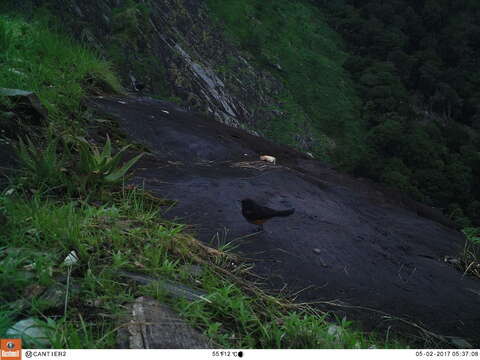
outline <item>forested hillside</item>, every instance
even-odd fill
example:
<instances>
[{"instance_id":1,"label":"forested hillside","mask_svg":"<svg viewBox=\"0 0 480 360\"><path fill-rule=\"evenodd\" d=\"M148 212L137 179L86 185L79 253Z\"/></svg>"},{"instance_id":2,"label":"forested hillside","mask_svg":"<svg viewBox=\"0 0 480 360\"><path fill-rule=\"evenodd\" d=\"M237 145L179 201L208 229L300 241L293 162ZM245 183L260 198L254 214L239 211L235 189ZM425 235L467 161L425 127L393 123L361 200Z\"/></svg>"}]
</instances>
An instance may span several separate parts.
<instances>
[{"instance_id":1,"label":"forested hillside","mask_svg":"<svg viewBox=\"0 0 480 360\"><path fill-rule=\"evenodd\" d=\"M480 7L472 2L376 0L365 1L273 0L0 0L0 338L22 337L27 348L310 348L474 348L479 346L480 228L467 226L480 220L480 190L476 189L480 173L480 73L477 69ZM463 234L437 210L425 204L441 208L463 227ZM393 192L378 182L403 190ZM255 203L253 213L242 204ZM412 201L407 193L424 202Z\"/></svg>"},{"instance_id":2,"label":"forested hillside","mask_svg":"<svg viewBox=\"0 0 480 360\"><path fill-rule=\"evenodd\" d=\"M478 224L480 220L480 189L477 185L480 179L480 140L478 133L480 124L480 2L464 0L365 0L327 1L315 0L315 4L328 11L330 25L341 34L348 44L350 55L343 67L350 72L363 103L362 116L367 125L368 133L361 159L354 170L357 175L371 177L411 193L418 199L444 209L453 218L464 225L468 225L468 218Z\"/></svg>"}]
</instances>

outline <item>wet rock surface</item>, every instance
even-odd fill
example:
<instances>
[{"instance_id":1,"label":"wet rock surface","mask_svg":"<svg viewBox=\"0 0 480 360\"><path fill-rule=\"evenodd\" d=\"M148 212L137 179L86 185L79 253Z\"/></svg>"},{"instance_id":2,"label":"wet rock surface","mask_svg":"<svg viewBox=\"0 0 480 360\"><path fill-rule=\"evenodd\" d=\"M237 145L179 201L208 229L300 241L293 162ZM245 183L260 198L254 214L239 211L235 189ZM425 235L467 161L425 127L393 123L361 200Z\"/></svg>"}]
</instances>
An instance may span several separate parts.
<instances>
[{"instance_id":1,"label":"wet rock surface","mask_svg":"<svg viewBox=\"0 0 480 360\"><path fill-rule=\"evenodd\" d=\"M469 289L480 290L480 281L462 273L442 260L446 256L457 256L462 250L465 238L438 214L430 215L419 210L422 206L372 183L354 179L287 147L273 144L263 139L185 111L175 105L146 98L97 98L91 100L90 106L100 113L117 118L122 129L132 140L146 144L154 152L139 162L134 181L159 195L179 202L164 214L169 218L176 218L192 226L199 239L210 244L217 233L221 235L227 230L226 242L234 240L240 245L238 251L255 263L254 272L267 279L264 286L276 291L286 286L292 293L302 290L297 297L297 301L313 301L330 302L317 305L323 309L340 310L350 319L358 320L367 329L385 330L390 326L412 334L416 327L405 326L409 321L443 336L453 336L463 338L476 345L480 344L480 297ZM256 228L242 217L240 201L245 198L251 198L266 206L278 209L295 208L295 214L287 218L275 218L264 225L265 231L255 234ZM265 154L276 156L276 165L259 161L259 156ZM405 319L397 323L395 316Z\"/></svg>"}]
</instances>

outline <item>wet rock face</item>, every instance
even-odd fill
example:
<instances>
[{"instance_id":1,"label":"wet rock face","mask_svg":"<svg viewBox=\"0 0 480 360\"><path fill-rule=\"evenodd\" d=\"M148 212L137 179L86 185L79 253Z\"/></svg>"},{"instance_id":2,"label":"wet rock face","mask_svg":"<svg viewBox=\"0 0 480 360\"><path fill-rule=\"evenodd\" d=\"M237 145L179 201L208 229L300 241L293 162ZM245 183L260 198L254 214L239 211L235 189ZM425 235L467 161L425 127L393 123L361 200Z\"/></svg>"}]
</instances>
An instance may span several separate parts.
<instances>
[{"instance_id":1,"label":"wet rock face","mask_svg":"<svg viewBox=\"0 0 480 360\"><path fill-rule=\"evenodd\" d=\"M243 54L223 37L221 30L210 17L204 1L184 0L145 0L132 3L122 0L31 0L31 10L40 5L51 4L51 8L65 23L69 32L97 49L116 64L127 88L138 91L137 82L145 86L143 93L163 98L174 97L181 100L183 104L194 110L211 114L218 120L231 126L253 128L259 120L266 121L279 115L273 110L263 110L277 108L275 99L282 89L282 84L267 72L256 70L250 63L247 55Z\"/></svg>"},{"instance_id":2,"label":"wet rock face","mask_svg":"<svg viewBox=\"0 0 480 360\"><path fill-rule=\"evenodd\" d=\"M319 161L310 159L292 149L197 116L167 102L146 98L92 98L89 103L93 110L118 120L121 129L133 140L149 147L153 153L139 161L132 181L157 195L177 202L162 215L191 225L198 239L215 246L219 237L225 242L233 241L238 247L234 250L253 263L253 272L262 278L262 282L267 289L295 294L299 302L324 302L318 305L321 310L337 311L338 315L359 321L368 330L385 331L384 336L395 333L425 339L421 327L438 335L461 338L476 346L480 343L480 319L478 313L480 306L480 280L459 271L445 259L455 259L463 250L465 240L461 233L440 223L438 215L424 211L413 202L391 194L372 182L361 181L335 171ZM242 214L241 199L252 198L261 205L277 209L295 208L295 213L288 217L274 218L264 224L264 231L257 232L256 226L248 222ZM259 160L264 153L277 158L276 164Z\"/></svg>"}]
</instances>

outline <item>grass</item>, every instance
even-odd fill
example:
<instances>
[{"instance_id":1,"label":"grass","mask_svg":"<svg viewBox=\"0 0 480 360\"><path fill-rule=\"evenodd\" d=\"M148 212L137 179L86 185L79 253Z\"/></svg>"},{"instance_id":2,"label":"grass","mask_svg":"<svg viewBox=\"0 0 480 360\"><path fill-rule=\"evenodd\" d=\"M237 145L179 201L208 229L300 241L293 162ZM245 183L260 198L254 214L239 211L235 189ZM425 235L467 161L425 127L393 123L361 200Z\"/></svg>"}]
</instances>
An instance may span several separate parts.
<instances>
[{"instance_id":1,"label":"grass","mask_svg":"<svg viewBox=\"0 0 480 360\"><path fill-rule=\"evenodd\" d=\"M184 249L191 248L194 240L181 233L181 226L162 221L157 209L147 206L139 189L119 195L117 203L96 207L74 201L65 203L35 197L28 199L21 196L1 197L2 211L8 215L9 222L4 236L0 237L0 244L13 248L20 248L23 256L19 258L16 254L2 254L2 278L8 279L0 293L4 303L25 296L24 289L35 285L50 286L56 283L54 279L67 271L61 265L63 259L73 250L78 254L79 262L74 268L72 281L80 290L71 296L67 314L62 314L63 305L52 308L49 304L38 305L31 304L25 309L17 310L16 316L44 318L49 314L53 325L52 344L60 348L85 347L100 348L114 346L113 330L116 325L114 318L120 318L124 303L132 300L134 295L151 294L148 289L130 289L118 279L118 270L139 271L184 282L188 278L179 266L196 257ZM162 296L162 300L175 304L185 317L201 328L221 347L266 347L270 348L367 347L373 344L362 333L351 331L348 323L341 324L342 334L340 339L337 332L329 335L328 330L332 325L321 317L305 311L288 312L277 304L260 301L257 297L247 296L240 287L207 269L202 277L201 282L210 302L200 301L192 303L185 301L175 302ZM35 268L25 277L18 276L27 265L36 263ZM101 303L99 313L89 310L89 303ZM104 319L100 312L109 314L111 318ZM4 311L3 315L8 321L8 313Z\"/></svg>"},{"instance_id":2,"label":"grass","mask_svg":"<svg viewBox=\"0 0 480 360\"><path fill-rule=\"evenodd\" d=\"M260 292L255 296L248 296L243 289L227 280L219 278L217 274L208 271L203 274L202 281L204 285L204 289L208 292L207 301L197 301L193 302L181 301L176 304L177 309L196 326L201 328L222 347L249 348L258 348L289 349L296 348L307 349L330 348L367 348L382 342L353 328L351 324L344 319L337 322L327 321L328 314L322 314L308 307L294 306L287 301L274 297L270 297ZM387 347L400 345L392 342L382 345Z\"/></svg>"},{"instance_id":3,"label":"grass","mask_svg":"<svg viewBox=\"0 0 480 360\"><path fill-rule=\"evenodd\" d=\"M212 341L222 347L327 348L389 347L398 345L394 342L374 339L356 330L345 319L334 323L309 308L296 306L286 300L267 295L247 279L248 265L242 264L232 268L233 254L206 247L185 231L185 226L165 220L161 213L163 201L154 198L143 190L125 186L119 180L128 170L130 163L120 166L108 139L102 150L77 136L86 134L85 111L82 102L84 96L121 89L110 65L85 48L50 30L41 22L26 23L22 20L0 16L0 87L17 88L34 91L49 111L49 118L43 129L36 129L35 141L24 140L16 147L23 166L0 196L0 322L0 337L5 337L7 329L21 319L34 318L46 331L52 348L113 348L116 344L116 329L120 326L128 304L137 296L152 295L172 305L192 323L211 337ZM121 270L133 271L176 281L206 291L208 301L187 302L172 299L157 288L139 286L125 281L119 276ZM116 181L106 184L102 176L93 177L93 185L101 184L103 196L97 196L97 186L82 186L77 166L85 168L88 175L114 175ZM200 279L194 279L181 265L198 264L203 270ZM67 266L65 260L74 251L79 261ZM26 347L46 347L26 338ZM60 296L45 296L50 289L59 289ZM15 105L3 100L1 105L8 108ZM224 244L223 250L232 249L231 244ZM63 191L69 187L78 191Z\"/></svg>"},{"instance_id":4,"label":"grass","mask_svg":"<svg viewBox=\"0 0 480 360\"><path fill-rule=\"evenodd\" d=\"M208 295L208 302L201 300L196 302L176 301L161 293L160 298L173 306L221 347L276 348L363 348L380 343L354 329L344 320L331 332L332 324L310 309L303 308L290 309L279 300L261 293L250 294L236 282L236 278L217 271L213 260L205 255L204 247L182 231L183 226L163 220L157 206L147 203L142 190L136 189L114 194L114 202L95 207L77 200L57 200L15 192L0 197L0 209L9 219L0 238L0 268L2 280L0 291L1 303L10 305L0 310L0 330L10 327L16 319L30 317L49 320L50 338L53 348L110 348L115 346L115 329L125 310L125 305L139 295L159 295L150 288L131 286L118 277L119 270L135 271L181 282L194 288L199 286L183 269L181 265L193 263L203 265L204 271L200 279L201 287ZM63 264L64 258L73 251L78 255L79 261L72 267L71 288L66 314L63 295L57 302L42 301L32 295L37 287L46 288L63 282L68 270Z\"/></svg>"},{"instance_id":5,"label":"grass","mask_svg":"<svg viewBox=\"0 0 480 360\"><path fill-rule=\"evenodd\" d=\"M251 0L209 0L208 5L217 19L223 22L225 30L229 37L245 50L253 54L259 66L270 71L283 81L286 90L280 99L281 109L285 114L277 120L258 125L264 134L278 141L302 148L302 139L298 139L298 134L305 136L303 141L309 142L308 137L313 137L314 151L318 156L325 158L332 154L335 141L347 149L351 149L351 157L357 150L353 145L362 135L362 128L359 120L360 100L355 91L350 77L343 69L342 64L346 57L340 37L328 26L324 17L317 7L302 1L293 2L285 0L270 2Z\"/></svg>"},{"instance_id":6,"label":"grass","mask_svg":"<svg viewBox=\"0 0 480 360\"><path fill-rule=\"evenodd\" d=\"M48 29L44 23L40 21L29 23L17 18L0 16L0 82L0 87L26 90L35 92L49 113L49 120L56 123L60 130L69 129L78 121L78 115L82 113L83 109L81 102L87 94L106 92L121 92L121 87L108 62L102 60L90 50L73 42L73 40Z\"/></svg>"},{"instance_id":7,"label":"grass","mask_svg":"<svg viewBox=\"0 0 480 360\"><path fill-rule=\"evenodd\" d=\"M16 317L47 317L48 313L56 325L54 342L60 347L113 347L114 335L103 337L116 327L114 319L122 308L122 304L132 299L132 292L118 278L119 269L136 270L146 268L151 272L160 274L171 270L166 257L172 238L178 231L178 225L157 221L158 210L145 207L138 192L120 193L115 203L97 207L73 200L68 201L44 199L39 195L31 197L20 194L1 198L2 211L7 215L9 220L0 239L0 244L7 249L20 249L18 253L4 251L1 256L2 270L3 286L0 292L3 304L19 298L27 299L27 305L21 309L14 307ZM73 251L78 255L79 261L73 268L71 283L76 290L70 294L67 313L63 314L64 302L34 306L35 302L24 290L36 286L48 287L56 284L67 272L62 260ZM91 303L99 304L97 310L92 312ZM77 330L84 337L81 342L77 337ZM29 269L28 264L35 264L34 268ZM108 314L106 319L103 313Z\"/></svg>"}]
</instances>

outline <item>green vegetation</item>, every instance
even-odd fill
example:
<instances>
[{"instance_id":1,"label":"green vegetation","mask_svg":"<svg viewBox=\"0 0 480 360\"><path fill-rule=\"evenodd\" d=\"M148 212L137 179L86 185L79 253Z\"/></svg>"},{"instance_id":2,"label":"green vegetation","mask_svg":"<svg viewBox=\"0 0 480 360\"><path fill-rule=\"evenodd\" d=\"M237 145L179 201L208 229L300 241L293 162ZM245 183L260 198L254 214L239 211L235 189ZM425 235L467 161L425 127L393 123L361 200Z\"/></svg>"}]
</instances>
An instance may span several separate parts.
<instances>
[{"instance_id":1,"label":"green vegetation","mask_svg":"<svg viewBox=\"0 0 480 360\"><path fill-rule=\"evenodd\" d=\"M194 324L207 333L215 343L228 347L338 347L399 346L389 340L375 340L357 331L345 320L336 325L308 308L293 305L287 301L267 295L243 278L249 268L242 264L228 271L221 266L231 262L232 255L205 247L184 231L185 226L164 220L160 214L164 200L154 198L142 190L122 185L123 178L138 156L121 166L120 161L127 148L116 149L107 134L103 150L88 140L87 121L91 116L81 104L84 96L120 90L118 82L109 65L88 50L47 29L42 22L27 23L22 20L0 17L2 51L0 55L0 87L34 90L49 111L48 121L42 127L25 133L16 146L21 168L0 196L0 337L5 337L7 330L20 319L35 318L45 330L51 346L55 348L113 348L116 343L116 329L121 325L126 305L139 295L154 295L175 306ZM207 292L207 302L174 301L157 288L150 286L142 287L125 281L119 276L120 270L129 270L176 281ZM200 280L194 279L181 265L200 264L203 269ZM11 103L2 99L2 109L13 111L20 117L24 114ZM25 339L27 347L46 347L34 339ZM45 296L50 289L57 289L56 296ZM79 258L69 265L64 259Z\"/></svg>"},{"instance_id":2,"label":"green vegetation","mask_svg":"<svg viewBox=\"0 0 480 360\"><path fill-rule=\"evenodd\" d=\"M4 310L9 316L12 325L14 316L43 318L53 313L55 330L51 346L61 348L69 347L92 348L114 347L115 341L114 329L123 304L132 299L132 291L118 279L118 269L135 268L140 260L151 272L162 273L168 261L166 248L179 230L179 226L159 221L155 211L145 206L140 193L131 191L118 194L115 202L97 207L78 200L63 200L47 199L40 195L26 196L18 192L1 198L1 208L8 218L8 222L0 238L4 250L0 253L2 285L0 292L2 300ZM67 313L63 314L64 304L63 296L55 302L35 299L35 287L63 286L62 278L67 272L62 262L71 251L75 251L80 260L73 267ZM32 265L30 271L25 271L25 266ZM11 303L18 299L24 299L19 303Z\"/></svg>"},{"instance_id":3,"label":"green vegetation","mask_svg":"<svg viewBox=\"0 0 480 360\"><path fill-rule=\"evenodd\" d=\"M137 155L121 166L119 164L122 157L130 145L125 146L112 157L112 144L108 135L103 151L99 150L97 146L90 143L84 138L78 137L71 141L78 151L78 161L72 161L72 156L68 144L64 146L63 154L58 147L59 138L48 139L46 146L43 150L27 138L27 143L20 139L17 148L17 155L22 167L20 171L23 176L19 179L21 184L43 191L64 189L68 195L78 194L92 196L101 195L102 189L121 184L127 172L140 158L143 154Z\"/></svg>"},{"instance_id":4,"label":"green vegetation","mask_svg":"<svg viewBox=\"0 0 480 360\"><path fill-rule=\"evenodd\" d=\"M104 61L100 61L94 53L82 46L76 44L71 40L46 29L46 25L41 22L27 23L21 20L4 17L0 17L0 80L0 87L26 90L35 92L49 112L49 119L62 131L66 128L70 129L77 119L76 115L82 112L81 102L87 93L119 92L121 88L117 79L112 73L110 64Z\"/></svg>"},{"instance_id":5,"label":"green vegetation","mask_svg":"<svg viewBox=\"0 0 480 360\"><path fill-rule=\"evenodd\" d=\"M455 1L371 0L365 1L348 0L334 2L314 1L329 14L329 22L346 40L351 54L343 65L351 74L363 103L362 119L368 128L367 149L354 168L354 174L375 179L409 192L419 200L442 209L462 227L480 223L480 189L477 185L480 180L480 107L478 25L480 18L480 5L473 1Z\"/></svg>"},{"instance_id":6,"label":"green vegetation","mask_svg":"<svg viewBox=\"0 0 480 360\"><path fill-rule=\"evenodd\" d=\"M339 320L335 325L327 320L329 314L321 314L308 307L296 307L279 299L266 296L260 292L253 291L254 296L247 296L241 288L224 279L220 278L214 273L206 272L203 276L203 287L208 292L207 301L200 300L193 302L182 301L175 305L186 318L191 320L193 324L205 329L205 333L215 340L220 347L250 348L307 349L330 348L367 348L373 346L379 346L387 348L395 347L399 348L405 345L395 341L386 342L376 338L372 335L366 335L354 329L351 323L345 320Z\"/></svg>"},{"instance_id":7,"label":"green vegetation","mask_svg":"<svg viewBox=\"0 0 480 360\"><path fill-rule=\"evenodd\" d=\"M225 24L225 30L232 40L254 56L260 66L272 72L283 80L286 90L279 100L282 104L280 109L284 114L274 121L258 125L263 133L274 140L310 150L311 146L318 157L326 158L333 154L334 142L348 151L343 151L342 162L347 167L358 154L357 144L362 137L362 125L359 120L360 100L348 75L341 66L347 55L343 50L341 40L336 33L329 28L321 12L307 2L280 0L274 2L251 0L208 0L209 7L218 19Z\"/></svg>"},{"instance_id":8,"label":"green vegetation","mask_svg":"<svg viewBox=\"0 0 480 360\"><path fill-rule=\"evenodd\" d=\"M80 179L79 190L82 194L88 191L94 193L95 186L101 188L107 186L112 186L120 184L129 170L140 158L144 154L139 154L120 167L119 163L124 153L131 145L126 145L112 157L112 147L110 139L107 134L106 143L101 153L97 146L88 143L86 139L81 138L79 142L79 152L78 173L75 174L76 178Z\"/></svg>"}]
</instances>

